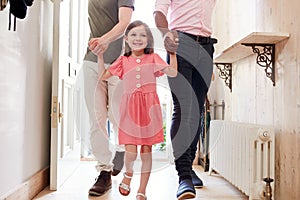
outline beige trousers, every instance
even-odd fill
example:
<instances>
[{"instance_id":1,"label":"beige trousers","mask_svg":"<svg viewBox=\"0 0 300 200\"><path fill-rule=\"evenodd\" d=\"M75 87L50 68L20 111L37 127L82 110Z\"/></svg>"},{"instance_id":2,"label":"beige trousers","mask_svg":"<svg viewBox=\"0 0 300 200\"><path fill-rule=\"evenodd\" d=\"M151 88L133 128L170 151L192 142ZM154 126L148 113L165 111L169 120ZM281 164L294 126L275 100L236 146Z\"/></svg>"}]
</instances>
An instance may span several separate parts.
<instances>
[{"instance_id":1,"label":"beige trousers","mask_svg":"<svg viewBox=\"0 0 300 200\"><path fill-rule=\"evenodd\" d=\"M89 135L92 152L98 162L96 167L98 171L111 171L113 167L112 161L115 151L124 151L123 146L118 145L118 127L117 123L118 121L117 112L112 110L119 110L119 99L116 97L121 91L115 92L116 87L120 82L118 77L111 77L107 82L99 80L99 77L105 69L98 69L98 64L90 61L83 61L84 85L84 92L85 100L89 116L90 126ZM112 131L108 132L108 119Z\"/></svg>"}]
</instances>

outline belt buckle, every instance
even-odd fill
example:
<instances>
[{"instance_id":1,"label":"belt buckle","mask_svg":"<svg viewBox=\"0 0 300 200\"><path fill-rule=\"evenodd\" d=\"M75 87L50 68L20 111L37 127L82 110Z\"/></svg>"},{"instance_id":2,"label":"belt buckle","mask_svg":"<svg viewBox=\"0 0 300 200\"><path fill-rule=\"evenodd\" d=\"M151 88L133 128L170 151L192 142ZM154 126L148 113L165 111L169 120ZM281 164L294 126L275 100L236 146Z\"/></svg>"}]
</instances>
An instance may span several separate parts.
<instances>
[{"instance_id":1,"label":"belt buckle","mask_svg":"<svg viewBox=\"0 0 300 200\"><path fill-rule=\"evenodd\" d=\"M200 41L200 36L198 35L197 34L195 42L196 41L198 44Z\"/></svg>"},{"instance_id":2,"label":"belt buckle","mask_svg":"<svg viewBox=\"0 0 300 200\"><path fill-rule=\"evenodd\" d=\"M207 44L210 43L210 37L205 37L198 35L196 37L196 42L199 43Z\"/></svg>"}]
</instances>

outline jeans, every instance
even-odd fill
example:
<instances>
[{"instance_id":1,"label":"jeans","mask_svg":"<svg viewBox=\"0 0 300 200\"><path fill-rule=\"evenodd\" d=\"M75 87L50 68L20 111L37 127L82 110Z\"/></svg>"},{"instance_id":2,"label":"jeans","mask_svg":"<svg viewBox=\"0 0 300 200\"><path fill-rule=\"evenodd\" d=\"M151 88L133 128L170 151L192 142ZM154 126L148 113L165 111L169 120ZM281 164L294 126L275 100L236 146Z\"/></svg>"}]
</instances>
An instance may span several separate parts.
<instances>
[{"instance_id":1,"label":"jeans","mask_svg":"<svg viewBox=\"0 0 300 200\"><path fill-rule=\"evenodd\" d=\"M168 80L172 94L174 108L173 113L170 133L171 133L173 152L175 159L175 164L180 180L187 179L185 178L191 179L192 164L194 159L197 148L197 144L201 130L201 123L200 116L204 106L206 96L211 80L213 68L213 59L212 59L214 51L213 42L210 42L206 44L199 44L183 33L179 32L179 45L177 51L178 73L177 77L168 77Z\"/></svg>"}]
</instances>

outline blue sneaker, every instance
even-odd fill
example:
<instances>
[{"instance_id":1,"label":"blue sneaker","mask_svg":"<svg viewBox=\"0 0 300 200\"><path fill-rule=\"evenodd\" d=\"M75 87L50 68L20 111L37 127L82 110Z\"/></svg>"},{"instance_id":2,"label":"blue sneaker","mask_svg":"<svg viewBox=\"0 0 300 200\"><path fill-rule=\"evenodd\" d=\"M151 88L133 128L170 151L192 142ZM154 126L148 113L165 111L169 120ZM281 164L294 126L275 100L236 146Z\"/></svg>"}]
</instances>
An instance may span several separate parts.
<instances>
[{"instance_id":1,"label":"blue sneaker","mask_svg":"<svg viewBox=\"0 0 300 200\"><path fill-rule=\"evenodd\" d=\"M197 175L194 171L193 169L191 173L192 181L192 182L195 188L198 189L203 187L203 182L202 181Z\"/></svg>"},{"instance_id":2,"label":"blue sneaker","mask_svg":"<svg viewBox=\"0 0 300 200\"><path fill-rule=\"evenodd\" d=\"M177 192L177 199L179 200L190 199L195 198L196 194L196 192L194 188L194 186L191 180L189 179L185 179L180 181L179 186Z\"/></svg>"}]
</instances>

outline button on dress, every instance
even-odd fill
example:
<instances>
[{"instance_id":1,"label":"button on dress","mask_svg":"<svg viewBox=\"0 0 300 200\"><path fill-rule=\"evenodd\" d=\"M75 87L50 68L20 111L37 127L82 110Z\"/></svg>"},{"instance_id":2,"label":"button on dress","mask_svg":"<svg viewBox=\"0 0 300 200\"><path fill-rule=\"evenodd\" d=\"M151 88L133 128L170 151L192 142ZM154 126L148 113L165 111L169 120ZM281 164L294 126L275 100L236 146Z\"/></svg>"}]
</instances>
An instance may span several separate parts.
<instances>
[{"instance_id":1,"label":"button on dress","mask_svg":"<svg viewBox=\"0 0 300 200\"><path fill-rule=\"evenodd\" d=\"M164 74L161 70L169 66L156 52L151 54L146 54L141 58L135 58L131 56L121 56L107 69L113 74L123 80L123 93L120 105L120 117L118 138L120 144L151 145L163 142L164 140L162 117L160 102L156 90L156 78Z\"/></svg>"}]
</instances>

